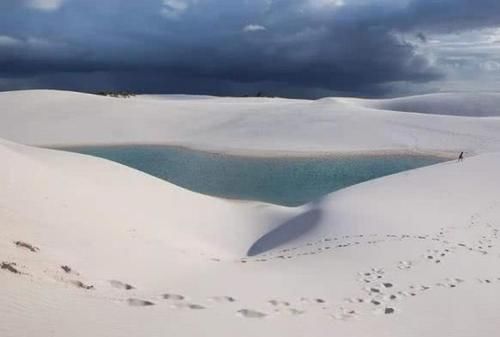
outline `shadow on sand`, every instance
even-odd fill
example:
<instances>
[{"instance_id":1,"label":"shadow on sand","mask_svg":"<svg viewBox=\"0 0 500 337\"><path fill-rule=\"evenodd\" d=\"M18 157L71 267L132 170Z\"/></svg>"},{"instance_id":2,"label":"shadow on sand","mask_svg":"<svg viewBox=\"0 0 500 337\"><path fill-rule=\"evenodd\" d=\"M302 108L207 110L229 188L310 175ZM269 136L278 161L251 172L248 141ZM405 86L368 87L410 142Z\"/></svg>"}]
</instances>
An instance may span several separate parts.
<instances>
[{"instance_id":1,"label":"shadow on sand","mask_svg":"<svg viewBox=\"0 0 500 337\"><path fill-rule=\"evenodd\" d=\"M299 215L285 222L270 232L266 234L256 241L250 248L247 253L247 256L255 256L261 254L293 240L314 229L319 223L322 217L323 210L316 208Z\"/></svg>"}]
</instances>

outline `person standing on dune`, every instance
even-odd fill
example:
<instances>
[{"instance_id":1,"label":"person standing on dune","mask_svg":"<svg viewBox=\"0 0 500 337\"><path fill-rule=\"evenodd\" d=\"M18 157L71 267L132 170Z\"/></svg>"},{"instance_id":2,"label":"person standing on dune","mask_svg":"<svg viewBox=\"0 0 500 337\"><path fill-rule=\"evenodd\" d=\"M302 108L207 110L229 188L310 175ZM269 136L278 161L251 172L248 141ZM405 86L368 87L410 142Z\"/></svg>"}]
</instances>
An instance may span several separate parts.
<instances>
[{"instance_id":1,"label":"person standing on dune","mask_svg":"<svg viewBox=\"0 0 500 337\"><path fill-rule=\"evenodd\" d=\"M460 162L464 160L464 152L461 152L458 158L458 162Z\"/></svg>"}]
</instances>

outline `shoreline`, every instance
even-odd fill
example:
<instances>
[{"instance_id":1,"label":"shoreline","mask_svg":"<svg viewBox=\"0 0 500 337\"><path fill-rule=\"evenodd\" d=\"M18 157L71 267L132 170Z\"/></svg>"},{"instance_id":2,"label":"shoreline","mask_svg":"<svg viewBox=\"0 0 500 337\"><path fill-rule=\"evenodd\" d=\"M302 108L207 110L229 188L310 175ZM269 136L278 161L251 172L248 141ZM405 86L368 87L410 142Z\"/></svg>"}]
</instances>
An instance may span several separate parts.
<instances>
[{"instance_id":1,"label":"shoreline","mask_svg":"<svg viewBox=\"0 0 500 337\"><path fill-rule=\"evenodd\" d=\"M63 145L59 144L37 145L26 144L27 145L51 150L68 151L79 148L139 148L143 147L154 148L165 148L183 150L215 155L237 157L251 159L271 158L278 159L333 159L339 157L351 157L362 156L366 157L387 156L402 156L406 155L425 156L429 156L452 160L457 158L460 151L451 150L447 151L430 149L426 150L402 149L392 149L338 150L288 150L258 149L220 148L208 146L192 145L176 143L131 143L95 143ZM469 152L469 157L477 155L479 153L473 152Z\"/></svg>"}]
</instances>

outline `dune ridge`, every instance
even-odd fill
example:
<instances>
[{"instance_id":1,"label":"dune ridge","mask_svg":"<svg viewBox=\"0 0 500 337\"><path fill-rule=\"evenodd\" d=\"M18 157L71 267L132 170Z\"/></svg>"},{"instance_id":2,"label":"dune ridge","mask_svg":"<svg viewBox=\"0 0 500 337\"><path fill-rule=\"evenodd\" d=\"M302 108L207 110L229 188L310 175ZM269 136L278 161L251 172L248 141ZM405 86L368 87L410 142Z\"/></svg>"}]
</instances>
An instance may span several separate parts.
<instances>
[{"instance_id":1,"label":"dune ridge","mask_svg":"<svg viewBox=\"0 0 500 337\"><path fill-rule=\"evenodd\" d=\"M500 93L484 92L482 93L445 93L421 95L390 99L372 100L357 100L363 106L371 108L386 110L432 114L471 117L500 117Z\"/></svg>"}]
</instances>

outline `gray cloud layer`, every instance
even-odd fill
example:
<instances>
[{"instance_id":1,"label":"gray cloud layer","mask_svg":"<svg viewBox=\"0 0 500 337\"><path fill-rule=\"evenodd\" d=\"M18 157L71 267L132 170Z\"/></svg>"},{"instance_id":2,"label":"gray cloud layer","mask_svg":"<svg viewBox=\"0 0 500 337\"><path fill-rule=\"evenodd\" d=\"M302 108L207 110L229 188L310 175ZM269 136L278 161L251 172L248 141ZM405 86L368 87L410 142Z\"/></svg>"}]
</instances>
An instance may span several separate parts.
<instances>
[{"instance_id":1,"label":"gray cloud layer","mask_svg":"<svg viewBox=\"0 0 500 337\"><path fill-rule=\"evenodd\" d=\"M47 87L87 90L118 89L164 92L239 94L261 89L276 94L298 96L319 96L335 92L364 95L382 95L400 84L423 83L443 79L447 73L429 46L428 36L452 34L500 25L500 2L491 0L250 0L148 0L136 1L114 0L0 0L0 89Z\"/></svg>"}]
</instances>

